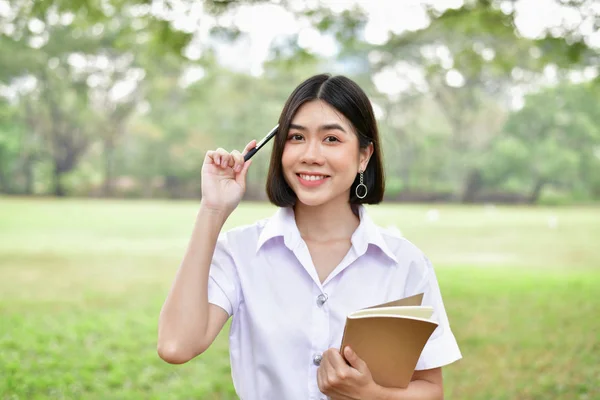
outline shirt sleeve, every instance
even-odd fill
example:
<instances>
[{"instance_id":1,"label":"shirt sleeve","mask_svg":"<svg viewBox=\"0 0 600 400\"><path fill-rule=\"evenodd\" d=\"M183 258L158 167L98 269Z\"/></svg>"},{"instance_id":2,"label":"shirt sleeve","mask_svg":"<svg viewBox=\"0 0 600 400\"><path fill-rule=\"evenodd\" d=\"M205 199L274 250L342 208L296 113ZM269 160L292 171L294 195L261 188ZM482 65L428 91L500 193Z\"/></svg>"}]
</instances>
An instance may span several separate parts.
<instances>
[{"instance_id":1,"label":"shirt sleeve","mask_svg":"<svg viewBox=\"0 0 600 400\"><path fill-rule=\"evenodd\" d=\"M208 289L208 302L216 305L222 308L227 312L229 316L232 316L238 308L241 296L240 284L236 266L229 241L231 240L227 234L223 234L218 237L209 272Z\"/></svg>"},{"instance_id":2,"label":"shirt sleeve","mask_svg":"<svg viewBox=\"0 0 600 400\"><path fill-rule=\"evenodd\" d=\"M457 342L451 329L434 269L430 261L427 257L423 256L423 260L418 267L419 273L414 273L412 278L406 283L411 285L407 289L407 296L420 293L424 293L422 304L432 306L434 310L432 318L438 323L438 327L434 331L425 346L416 365L416 370L422 370L435 368L450 364L462 358Z\"/></svg>"}]
</instances>

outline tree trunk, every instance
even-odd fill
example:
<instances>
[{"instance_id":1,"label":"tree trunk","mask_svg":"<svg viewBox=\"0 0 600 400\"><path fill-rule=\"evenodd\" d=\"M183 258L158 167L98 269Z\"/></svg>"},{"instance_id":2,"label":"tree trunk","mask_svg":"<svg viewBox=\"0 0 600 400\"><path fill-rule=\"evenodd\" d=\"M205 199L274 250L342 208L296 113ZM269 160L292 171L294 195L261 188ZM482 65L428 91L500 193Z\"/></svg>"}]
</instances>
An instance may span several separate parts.
<instances>
[{"instance_id":1,"label":"tree trunk","mask_svg":"<svg viewBox=\"0 0 600 400\"><path fill-rule=\"evenodd\" d=\"M62 184L62 171L61 171L59 166L55 163L53 171L53 175L54 195L58 197L64 197L66 193Z\"/></svg>"},{"instance_id":2,"label":"tree trunk","mask_svg":"<svg viewBox=\"0 0 600 400\"><path fill-rule=\"evenodd\" d=\"M2 159L2 151L0 148L0 193L4 193L8 194L10 193L10 189L8 186L8 181L6 177L6 173L4 167L3 169L4 163Z\"/></svg>"},{"instance_id":3,"label":"tree trunk","mask_svg":"<svg viewBox=\"0 0 600 400\"><path fill-rule=\"evenodd\" d=\"M477 195L481 188L483 183L481 172L477 169L471 169L467 175L466 183L462 194L461 195L461 203L471 203L475 202Z\"/></svg>"},{"instance_id":4,"label":"tree trunk","mask_svg":"<svg viewBox=\"0 0 600 400\"><path fill-rule=\"evenodd\" d=\"M1 169L0 172L0 193L9 194L10 194L10 189L8 186L6 178L4 173Z\"/></svg>"},{"instance_id":5,"label":"tree trunk","mask_svg":"<svg viewBox=\"0 0 600 400\"><path fill-rule=\"evenodd\" d=\"M34 177L33 170L33 162L30 156L24 160L23 169L25 179L24 194L29 195L33 194Z\"/></svg>"},{"instance_id":6,"label":"tree trunk","mask_svg":"<svg viewBox=\"0 0 600 400\"><path fill-rule=\"evenodd\" d=\"M542 179L538 179L528 197L528 203L533 204L537 203L541 194L542 190L546 183L546 181Z\"/></svg>"},{"instance_id":7,"label":"tree trunk","mask_svg":"<svg viewBox=\"0 0 600 400\"><path fill-rule=\"evenodd\" d=\"M114 181L113 171L114 169L114 146L111 140L104 140L104 181L103 188L104 196L109 197L113 197Z\"/></svg>"},{"instance_id":8,"label":"tree trunk","mask_svg":"<svg viewBox=\"0 0 600 400\"><path fill-rule=\"evenodd\" d=\"M167 174L165 177L165 188L168 197L172 199L176 199L181 198L181 191L180 193L181 185L181 181L179 177L175 175L171 174Z\"/></svg>"}]
</instances>

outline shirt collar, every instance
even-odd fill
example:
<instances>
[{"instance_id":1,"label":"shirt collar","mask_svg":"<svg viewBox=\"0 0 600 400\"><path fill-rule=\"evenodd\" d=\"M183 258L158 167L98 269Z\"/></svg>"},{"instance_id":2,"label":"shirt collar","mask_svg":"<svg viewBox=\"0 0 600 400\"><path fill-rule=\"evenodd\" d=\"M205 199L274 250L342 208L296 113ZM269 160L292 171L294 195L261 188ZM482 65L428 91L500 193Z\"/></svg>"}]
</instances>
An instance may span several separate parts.
<instances>
[{"instance_id":1,"label":"shirt collar","mask_svg":"<svg viewBox=\"0 0 600 400\"><path fill-rule=\"evenodd\" d=\"M359 205L358 208L360 220L360 224L352 236L351 241L353 246L360 255L366 253L369 245L373 245L377 247L388 257L396 263L399 262L383 237L380 229L369 216L366 209L363 205Z\"/></svg>"},{"instance_id":2,"label":"shirt collar","mask_svg":"<svg viewBox=\"0 0 600 400\"><path fill-rule=\"evenodd\" d=\"M265 224L259 236L257 244L256 251L258 252L265 243L271 239L282 236L286 247L292 250L296 248L301 241L301 236L296 224L293 209L290 207L281 207L276 212ZM366 253L369 245L373 245L377 247L388 257L392 260L397 263L397 258L390 249L382 235L379 228L369 216L366 209L363 205L359 205L358 209L360 221L359 225L351 237L351 242L356 252L360 255Z\"/></svg>"},{"instance_id":3,"label":"shirt collar","mask_svg":"<svg viewBox=\"0 0 600 400\"><path fill-rule=\"evenodd\" d=\"M266 222L258 239L256 250L258 252L265 243L271 239L278 237L283 237L285 245L290 249L294 249L300 242L301 236L297 228L295 221L294 213L292 207L280 207L272 217Z\"/></svg>"}]
</instances>

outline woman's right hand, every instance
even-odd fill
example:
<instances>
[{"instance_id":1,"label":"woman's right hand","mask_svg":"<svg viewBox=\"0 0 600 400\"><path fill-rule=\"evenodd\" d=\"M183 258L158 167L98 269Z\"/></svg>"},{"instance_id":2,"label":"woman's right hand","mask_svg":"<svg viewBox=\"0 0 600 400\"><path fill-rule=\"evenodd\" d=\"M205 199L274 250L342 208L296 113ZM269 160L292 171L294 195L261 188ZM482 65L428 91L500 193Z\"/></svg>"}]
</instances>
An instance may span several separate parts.
<instances>
[{"instance_id":1,"label":"woman's right hand","mask_svg":"<svg viewBox=\"0 0 600 400\"><path fill-rule=\"evenodd\" d=\"M202 205L210 210L228 215L236 208L242 198L246 188L246 176L248 169L251 164L251 160L244 162L244 155L250 150L256 146L256 140L251 140L242 153L236 150L229 153L221 148L214 151L207 151L202 168Z\"/></svg>"}]
</instances>

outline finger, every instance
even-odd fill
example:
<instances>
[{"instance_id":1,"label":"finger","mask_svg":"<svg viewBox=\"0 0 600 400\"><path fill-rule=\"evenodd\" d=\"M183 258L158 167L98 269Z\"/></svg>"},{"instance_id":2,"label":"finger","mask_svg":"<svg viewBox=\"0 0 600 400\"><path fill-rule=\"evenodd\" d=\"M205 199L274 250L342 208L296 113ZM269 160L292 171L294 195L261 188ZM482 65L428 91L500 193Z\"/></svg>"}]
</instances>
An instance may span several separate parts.
<instances>
[{"instance_id":1,"label":"finger","mask_svg":"<svg viewBox=\"0 0 600 400\"><path fill-rule=\"evenodd\" d=\"M224 168L228 167L231 161L231 155L229 154L223 154L221 157L221 161L220 165L223 169Z\"/></svg>"},{"instance_id":2,"label":"finger","mask_svg":"<svg viewBox=\"0 0 600 400\"><path fill-rule=\"evenodd\" d=\"M246 146L243 152L242 153L243 156L247 154L249 151L255 147L257 143L256 140L251 140Z\"/></svg>"},{"instance_id":3,"label":"finger","mask_svg":"<svg viewBox=\"0 0 600 400\"><path fill-rule=\"evenodd\" d=\"M238 183L245 189L246 176L249 168L252 162L252 160L248 160L244 165L241 171L237 174L236 178L235 178Z\"/></svg>"},{"instance_id":4,"label":"finger","mask_svg":"<svg viewBox=\"0 0 600 400\"><path fill-rule=\"evenodd\" d=\"M339 363L335 361L335 353L338 353L338 350L330 349L325 352L323 356L322 364L325 370L324 379L326 386L330 388L334 388L342 382L346 375L345 371L342 370L338 367Z\"/></svg>"},{"instance_id":5,"label":"finger","mask_svg":"<svg viewBox=\"0 0 600 400\"><path fill-rule=\"evenodd\" d=\"M344 349L344 355L345 359L349 362L351 366L360 372L365 372L369 369L368 368L365 362L348 346L347 345Z\"/></svg>"},{"instance_id":6,"label":"finger","mask_svg":"<svg viewBox=\"0 0 600 400\"><path fill-rule=\"evenodd\" d=\"M340 371L346 369L348 366L344 360L338 349L332 349L334 348L327 350L329 363L334 367L336 371Z\"/></svg>"},{"instance_id":7,"label":"finger","mask_svg":"<svg viewBox=\"0 0 600 400\"><path fill-rule=\"evenodd\" d=\"M229 154L228 160L226 166L229 167L233 169L235 165L235 159L233 155L231 154Z\"/></svg>"},{"instance_id":8,"label":"finger","mask_svg":"<svg viewBox=\"0 0 600 400\"><path fill-rule=\"evenodd\" d=\"M218 162L217 159L218 154L214 151L207 151L205 158L205 162L211 163L214 164L218 164L220 163L220 159Z\"/></svg>"},{"instance_id":9,"label":"finger","mask_svg":"<svg viewBox=\"0 0 600 400\"><path fill-rule=\"evenodd\" d=\"M244 159L242 155L239 151L235 150L234 149L231 153L232 158L234 163L233 168L235 172L240 172L244 166Z\"/></svg>"},{"instance_id":10,"label":"finger","mask_svg":"<svg viewBox=\"0 0 600 400\"><path fill-rule=\"evenodd\" d=\"M319 367L317 371L317 381L319 390L323 393L325 393L328 389L325 384L325 378L324 373L325 375L325 369L321 367Z\"/></svg>"},{"instance_id":11,"label":"finger","mask_svg":"<svg viewBox=\"0 0 600 400\"><path fill-rule=\"evenodd\" d=\"M219 159L218 165L219 165L223 168L227 167L230 162L231 155L225 150L219 147L216 151Z\"/></svg>"}]
</instances>

